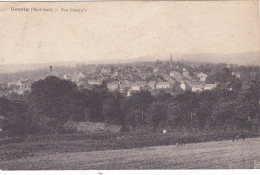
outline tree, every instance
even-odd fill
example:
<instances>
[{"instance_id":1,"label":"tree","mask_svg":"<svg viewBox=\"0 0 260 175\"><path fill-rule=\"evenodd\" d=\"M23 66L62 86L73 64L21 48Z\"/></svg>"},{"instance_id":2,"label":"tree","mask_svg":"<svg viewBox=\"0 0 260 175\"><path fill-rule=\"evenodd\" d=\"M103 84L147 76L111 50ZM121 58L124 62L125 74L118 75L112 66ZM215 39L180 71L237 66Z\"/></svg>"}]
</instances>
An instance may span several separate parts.
<instances>
[{"instance_id":1,"label":"tree","mask_svg":"<svg viewBox=\"0 0 260 175\"><path fill-rule=\"evenodd\" d=\"M239 92L235 102L235 120L237 127L241 128L242 129L251 129L252 125L254 120L256 120L259 113L259 101L258 96L257 96L255 91L255 87L250 87L246 88L242 88Z\"/></svg>"},{"instance_id":2,"label":"tree","mask_svg":"<svg viewBox=\"0 0 260 175\"><path fill-rule=\"evenodd\" d=\"M8 111L10 111L9 105L10 101L4 97L0 97L0 115L5 116L7 115Z\"/></svg>"},{"instance_id":3,"label":"tree","mask_svg":"<svg viewBox=\"0 0 260 175\"><path fill-rule=\"evenodd\" d=\"M139 110L138 109L130 108L126 115L126 122L127 126L130 126L130 132L134 132L134 131L137 126L141 125L141 121L142 123L141 118L142 112Z\"/></svg>"},{"instance_id":4,"label":"tree","mask_svg":"<svg viewBox=\"0 0 260 175\"><path fill-rule=\"evenodd\" d=\"M148 120L149 122L153 127L154 132L157 126L158 127L161 123L165 124L167 117L167 106L162 103L158 102L153 102L149 109L148 110L148 117L149 115Z\"/></svg>"},{"instance_id":5,"label":"tree","mask_svg":"<svg viewBox=\"0 0 260 175\"><path fill-rule=\"evenodd\" d=\"M62 104L63 104L61 108L62 108L61 112L62 112L61 116L69 116L69 120L72 121L85 121L84 106L84 100L81 92L80 91L76 91L70 94L65 95L63 99L62 97Z\"/></svg>"},{"instance_id":6,"label":"tree","mask_svg":"<svg viewBox=\"0 0 260 175\"><path fill-rule=\"evenodd\" d=\"M234 115L234 101L224 97L219 97L218 101L213 105L212 110L213 111L211 117L211 118L208 122L209 126L214 129L222 128L227 125L232 125L232 122L231 122Z\"/></svg>"},{"instance_id":7,"label":"tree","mask_svg":"<svg viewBox=\"0 0 260 175\"><path fill-rule=\"evenodd\" d=\"M101 104L101 100L103 97L103 93L105 93L105 92L101 90L99 91L95 90L97 91L85 89L81 91L81 95L83 100L83 104L85 121L92 122L101 122L104 120L102 116Z\"/></svg>"},{"instance_id":8,"label":"tree","mask_svg":"<svg viewBox=\"0 0 260 175\"><path fill-rule=\"evenodd\" d=\"M145 121L145 116L144 114L147 110L153 101L154 99L150 92L146 90L140 90L142 91L133 93L129 100L131 105L136 109L137 109L141 111L141 123L144 123Z\"/></svg>"},{"instance_id":9,"label":"tree","mask_svg":"<svg viewBox=\"0 0 260 175\"><path fill-rule=\"evenodd\" d=\"M114 122L116 123L118 113L117 112L117 105L116 98L111 94L107 94L107 95L102 101L102 110L104 118L104 122L109 123L114 123Z\"/></svg>"},{"instance_id":10,"label":"tree","mask_svg":"<svg viewBox=\"0 0 260 175\"><path fill-rule=\"evenodd\" d=\"M197 111L197 104L198 102L196 93L189 92L185 92L182 94L180 94L175 97L169 105L167 112L168 113L168 117L167 121L174 127L177 127L178 129L185 128L191 128L191 119L190 114L192 113L196 113Z\"/></svg>"},{"instance_id":11,"label":"tree","mask_svg":"<svg viewBox=\"0 0 260 175\"><path fill-rule=\"evenodd\" d=\"M205 129L206 125L207 127L207 122L208 118L212 115L213 105L215 103L216 103L218 97L216 96L214 91L204 91L200 93L198 97L198 107L196 115L196 119L198 120L198 124L200 129Z\"/></svg>"},{"instance_id":12,"label":"tree","mask_svg":"<svg viewBox=\"0 0 260 175\"><path fill-rule=\"evenodd\" d=\"M39 80L35 82L31 85L31 92L29 96L30 108L32 115L32 122L35 129L39 132L55 132L59 131L61 126L68 121L70 117L69 113L64 113L64 105L67 105L64 101L65 98L68 98L68 96L72 96L78 90L77 85L67 80L60 79L54 76L50 76L43 79Z\"/></svg>"},{"instance_id":13,"label":"tree","mask_svg":"<svg viewBox=\"0 0 260 175\"><path fill-rule=\"evenodd\" d=\"M173 127L178 129L178 130L184 127L186 113L183 111L183 107L182 106L178 101L175 101L170 103L167 111L167 117L168 115L167 121L168 125L172 126Z\"/></svg>"},{"instance_id":14,"label":"tree","mask_svg":"<svg viewBox=\"0 0 260 175\"><path fill-rule=\"evenodd\" d=\"M17 100L9 100L4 98L0 98L0 115L3 115L5 118L5 128L3 129L7 130L12 133L16 133L22 134L30 132L31 126L31 117L29 112L28 111L28 105L25 101Z\"/></svg>"},{"instance_id":15,"label":"tree","mask_svg":"<svg viewBox=\"0 0 260 175\"><path fill-rule=\"evenodd\" d=\"M173 96L170 94L163 91L157 94L154 100L154 101L148 109L147 111L148 115L148 119L147 119L149 124L152 125L154 130L156 129L156 127L169 125L169 121L167 121L168 117L168 115L167 111L169 107L169 105L172 101L173 100Z\"/></svg>"}]
</instances>

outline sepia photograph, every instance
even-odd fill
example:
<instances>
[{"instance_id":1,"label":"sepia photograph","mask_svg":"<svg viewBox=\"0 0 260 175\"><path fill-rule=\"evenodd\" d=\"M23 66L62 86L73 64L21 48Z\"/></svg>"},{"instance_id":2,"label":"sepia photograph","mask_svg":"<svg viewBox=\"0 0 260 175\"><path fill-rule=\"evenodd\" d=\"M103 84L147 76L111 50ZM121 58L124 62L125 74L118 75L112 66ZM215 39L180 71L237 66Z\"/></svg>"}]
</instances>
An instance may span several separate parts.
<instances>
[{"instance_id":1,"label":"sepia photograph","mask_svg":"<svg viewBox=\"0 0 260 175\"><path fill-rule=\"evenodd\" d=\"M24 170L169 170L240 169L260 169L260 37L259 0L156 1L102 1L72 2L0 2L0 171ZM104 175L100 172L96 175Z\"/></svg>"}]
</instances>

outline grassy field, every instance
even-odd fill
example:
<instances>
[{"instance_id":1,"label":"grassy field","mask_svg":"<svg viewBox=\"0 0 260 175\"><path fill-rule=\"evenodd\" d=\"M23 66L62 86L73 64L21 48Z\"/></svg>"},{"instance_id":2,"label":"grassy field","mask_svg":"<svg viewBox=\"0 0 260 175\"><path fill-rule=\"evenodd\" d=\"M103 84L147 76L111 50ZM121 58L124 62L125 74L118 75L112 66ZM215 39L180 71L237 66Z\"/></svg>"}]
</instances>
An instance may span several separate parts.
<instances>
[{"instance_id":1,"label":"grassy field","mask_svg":"<svg viewBox=\"0 0 260 175\"><path fill-rule=\"evenodd\" d=\"M59 137L55 136L44 136L34 137L30 140L23 142L0 145L0 169L5 170L25 170L56 169L54 170L63 169L172 169L227 168L254 168L254 161L260 161L260 138L247 138L246 141L240 141L232 142L231 140L196 143L192 143L182 147L176 147L174 139L169 139L173 136L160 134L150 135L144 135L134 136L128 135L127 139L116 139L123 134L113 136L109 135L101 137L98 135L89 137L85 135L63 135ZM170 145L168 146L152 146L154 145Z\"/></svg>"}]
</instances>

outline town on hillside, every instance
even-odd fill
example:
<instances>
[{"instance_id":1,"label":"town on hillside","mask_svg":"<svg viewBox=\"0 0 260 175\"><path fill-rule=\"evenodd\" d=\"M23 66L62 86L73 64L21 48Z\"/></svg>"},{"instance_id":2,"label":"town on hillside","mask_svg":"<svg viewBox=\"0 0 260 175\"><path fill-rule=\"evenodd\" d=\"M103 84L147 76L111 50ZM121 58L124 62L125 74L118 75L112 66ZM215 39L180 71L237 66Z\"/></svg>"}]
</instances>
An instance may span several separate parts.
<instances>
[{"instance_id":1,"label":"town on hillside","mask_svg":"<svg viewBox=\"0 0 260 175\"><path fill-rule=\"evenodd\" d=\"M249 72L245 70L245 66L239 66L235 64L205 64L186 63L183 61L173 61L171 54L168 60L164 61L158 60L149 64L117 64L89 65L85 66L79 65L74 67L64 68L58 68L50 66L46 72L36 78L32 76L29 78L24 76L20 79L5 78L4 74L0 80L0 96L11 94L17 94L21 95L25 93L30 92L31 84L39 79L52 75L66 80L70 80L75 83L81 88L89 89L93 88L97 85L106 84L107 88L112 91L118 91L123 95L129 97L135 92L141 91L141 89L150 91L154 96L159 92L164 91L171 94L177 94L183 91L201 92L206 90L210 91L217 87L224 77L229 77L229 81L225 82L225 88L230 90L234 89L241 79L245 79L249 76L256 76L259 72L256 71L259 69L251 69ZM250 86L250 83L244 83L245 86ZM31 72L33 75L37 70Z\"/></svg>"}]
</instances>

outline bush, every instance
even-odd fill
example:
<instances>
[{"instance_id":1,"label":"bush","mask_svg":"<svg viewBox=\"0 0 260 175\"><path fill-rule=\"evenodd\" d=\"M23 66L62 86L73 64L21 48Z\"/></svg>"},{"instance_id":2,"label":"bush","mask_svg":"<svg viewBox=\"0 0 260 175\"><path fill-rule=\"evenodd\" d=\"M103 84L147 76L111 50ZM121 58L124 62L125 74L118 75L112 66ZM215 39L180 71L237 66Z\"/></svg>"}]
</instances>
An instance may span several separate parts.
<instances>
[{"instance_id":1,"label":"bush","mask_svg":"<svg viewBox=\"0 0 260 175\"><path fill-rule=\"evenodd\" d=\"M33 155L33 154L26 151L21 150L17 150L16 149L12 150L8 150L0 154L0 161L5 161L15 159L19 159L27 157L32 157Z\"/></svg>"}]
</instances>

